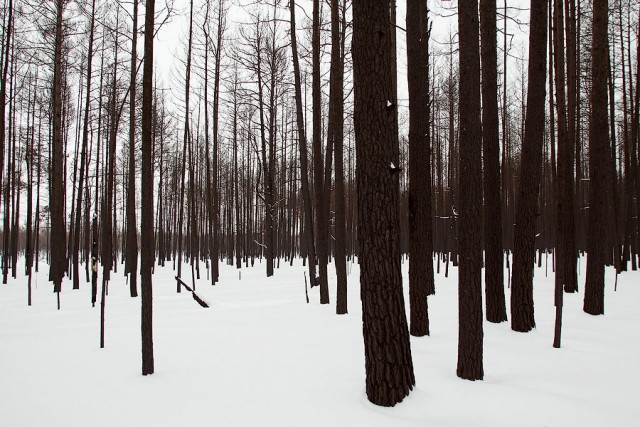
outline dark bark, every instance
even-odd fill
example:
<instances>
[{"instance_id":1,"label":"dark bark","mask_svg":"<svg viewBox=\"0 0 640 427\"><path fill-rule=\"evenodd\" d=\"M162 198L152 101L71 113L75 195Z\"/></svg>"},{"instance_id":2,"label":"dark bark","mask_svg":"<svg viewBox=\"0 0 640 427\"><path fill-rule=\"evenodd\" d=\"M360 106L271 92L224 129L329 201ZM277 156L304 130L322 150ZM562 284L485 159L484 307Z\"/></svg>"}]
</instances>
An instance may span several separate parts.
<instances>
[{"instance_id":1,"label":"dark bark","mask_svg":"<svg viewBox=\"0 0 640 427\"><path fill-rule=\"evenodd\" d=\"M2 55L4 63L3 64L2 77L0 81L0 183L2 183L4 169L5 155L6 121L6 113L8 73L10 62L10 56L11 38L13 30L13 0L9 0L8 5L7 18L4 39L5 44L1 47L5 50ZM2 191L0 191L0 198L2 195Z\"/></svg>"},{"instance_id":2,"label":"dark bark","mask_svg":"<svg viewBox=\"0 0 640 427\"><path fill-rule=\"evenodd\" d=\"M154 218L153 207L153 127L153 42L155 7L155 0L146 0L145 21L143 84L142 113L142 149L141 164L142 168L141 191L141 282L141 326L142 348L142 375L154 374L152 314L152 273L155 246L154 242L153 225Z\"/></svg>"},{"instance_id":3,"label":"dark bark","mask_svg":"<svg viewBox=\"0 0 640 427\"><path fill-rule=\"evenodd\" d=\"M98 231L97 218L95 215L92 221L92 237L91 260L91 285L92 283L91 298L92 306L94 307L97 300L97 294L98 260Z\"/></svg>"},{"instance_id":4,"label":"dark bark","mask_svg":"<svg viewBox=\"0 0 640 427\"><path fill-rule=\"evenodd\" d=\"M607 88L608 16L608 0L593 0L592 46L592 64L591 111L589 123L589 154L590 181L588 235L588 252L584 302L583 308L585 312L594 315L604 314L604 279L605 232L607 208L607 161L609 154L609 144L607 106Z\"/></svg>"},{"instance_id":5,"label":"dark bark","mask_svg":"<svg viewBox=\"0 0 640 427\"><path fill-rule=\"evenodd\" d=\"M460 129L459 146L459 235L459 332L457 373L458 377L469 380L482 380L484 375L483 368L482 283L481 273L482 265L481 230L482 186L481 188L482 172L481 146L482 131L480 117L480 62L478 0L460 0L458 5L459 51L459 100Z\"/></svg>"},{"instance_id":6,"label":"dark bark","mask_svg":"<svg viewBox=\"0 0 640 427\"><path fill-rule=\"evenodd\" d=\"M526 107L526 119L521 161L519 197L517 203L515 228L511 301L511 326L514 331L527 332L535 327L533 292L533 273L535 249L535 225L541 168L542 149L544 140L545 104L547 14L548 0L531 0L527 102Z\"/></svg>"},{"instance_id":7,"label":"dark bark","mask_svg":"<svg viewBox=\"0 0 640 427\"><path fill-rule=\"evenodd\" d=\"M504 286L502 237L501 183L499 153L499 131L497 91L497 41L496 0L480 0L480 15L482 70L482 105L483 177L484 207L485 284L486 310L486 317L488 321L498 323L507 320Z\"/></svg>"},{"instance_id":8,"label":"dark bark","mask_svg":"<svg viewBox=\"0 0 640 427\"><path fill-rule=\"evenodd\" d=\"M576 260L574 240L573 185L573 162L570 155L573 145L569 140L567 124L567 114L565 96L565 67L563 0L555 0L553 4L553 41L555 76L557 121L558 143L556 205L556 224L558 240L556 246L555 302L556 312L553 346L559 349L561 345L561 333L563 302L563 292L577 286L577 278L574 273Z\"/></svg>"},{"instance_id":9,"label":"dark bark","mask_svg":"<svg viewBox=\"0 0 640 427\"><path fill-rule=\"evenodd\" d=\"M80 170L78 180L78 189L76 205L75 231L73 234L73 256L72 261L73 275L73 289L79 289L79 264L81 217L83 194L83 187L84 185L89 132L89 116L91 97L92 65L93 55L93 45L95 25L95 0L92 0L92 9L90 26L86 73L87 75L85 99L85 104L82 135L82 144L80 162ZM89 230L84 230L87 235Z\"/></svg>"},{"instance_id":10,"label":"dark bark","mask_svg":"<svg viewBox=\"0 0 640 427\"><path fill-rule=\"evenodd\" d=\"M321 99L320 64L320 31L319 0L313 0L312 60L312 131L313 135L312 144L313 150L314 182L316 209L316 247L318 258L318 280L320 288L320 304L329 304L329 299L327 275L327 261L328 239L327 222L325 206L325 198L323 182L324 170L322 155Z\"/></svg>"},{"instance_id":11,"label":"dark bark","mask_svg":"<svg viewBox=\"0 0 640 427\"><path fill-rule=\"evenodd\" d=\"M304 217L304 226L308 266L310 279L314 287L316 277L316 264L315 243L313 229L313 218L312 205L309 185L307 144L302 103L301 82L297 46L296 29L295 10L296 4L294 0L291 0L289 5L290 11L292 59L294 73L296 112L296 125L298 133L298 141L300 161L301 186Z\"/></svg>"},{"instance_id":12,"label":"dark bark","mask_svg":"<svg viewBox=\"0 0 640 427\"><path fill-rule=\"evenodd\" d=\"M129 276L130 293L131 297L137 297L137 278L138 256L137 228L136 217L136 187L135 183L136 179L135 175L136 165L136 134L135 130L136 126L136 74L137 52L138 0L133 0L132 48L130 69L130 91L129 146L128 183L126 203L126 246L125 269L124 273Z\"/></svg>"},{"instance_id":13,"label":"dark bark","mask_svg":"<svg viewBox=\"0 0 640 427\"><path fill-rule=\"evenodd\" d=\"M416 336L429 335L429 327L427 295L433 293L434 287L432 223L431 200L431 147L429 119L429 25L426 0L407 0L407 72L409 95L409 254L410 334Z\"/></svg>"},{"instance_id":14,"label":"dark bark","mask_svg":"<svg viewBox=\"0 0 640 427\"><path fill-rule=\"evenodd\" d=\"M392 406L405 399L415 383L408 330L405 313L400 260L398 205L399 191L397 175L389 167L398 146L397 136L394 132L394 110L398 107L389 101L393 96L391 68L392 54L388 0L354 0L353 5L353 55L355 98L354 123L356 139L356 168L359 254L364 343L365 347L366 391L369 400L377 405Z\"/></svg>"},{"instance_id":15,"label":"dark bark","mask_svg":"<svg viewBox=\"0 0 640 427\"><path fill-rule=\"evenodd\" d=\"M580 160L575 154L577 145L579 145L576 123L578 97L577 86L576 47L577 42L575 8L575 0L564 0L564 7L567 12L565 17L566 25L567 92L566 111L566 151L563 155L566 165L559 165L558 168L564 168L565 181L559 184L562 188L558 190L558 198L564 198L563 229L558 235L558 245L564 246L560 252L565 259L556 259L556 272L560 271L560 275L563 283L565 292L572 293L578 291L576 235L576 219L583 216L580 212L576 212L577 193L574 189L574 178L576 183L576 188L580 187ZM557 46L557 50L562 56L556 60L564 62L564 51ZM574 156L576 165L576 176L574 177L573 170ZM562 151L560 139L558 139L559 151ZM563 27L561 22L557 22L557 28ZM562 3L557 6L562 10Z\"/></svg>"},{"instance_id":16,"label":"dark bark","mask_svg":"<svg viewBox=\"0 0 640 427\"><path fill-rule=\"evenodd\" d=\"M335 262L337 280L336 303L336 314L347 314L347 285L345 241L346 237L345 220L345 201L343 133L344 121L343 81L344 65L344 25L340 28L340 0L331 0L331 23L332 45L331 62L329 119L331 123L329 127L331 131L330 137L333 142L335 162Z\"/></svg>"},{"instance_id":17,"label":"dark bark","mask_svg":"<svg viewBox=\"0 0 640 427\"><path fill-rule=\"evenodd\" d=\"M56 9L55 41L54 50L53 97L53 129L51 157L50 192L50 208L51 228L50 232L51 256L49 278L54 284L54 291L59 294L66 269L66 238L64 214L65 203L64 164L63 150L64 146L62 116L62 108L63 100L62 93L63 81L62 58L64 0L56 0Z\"/></svg>"}]
</instances>

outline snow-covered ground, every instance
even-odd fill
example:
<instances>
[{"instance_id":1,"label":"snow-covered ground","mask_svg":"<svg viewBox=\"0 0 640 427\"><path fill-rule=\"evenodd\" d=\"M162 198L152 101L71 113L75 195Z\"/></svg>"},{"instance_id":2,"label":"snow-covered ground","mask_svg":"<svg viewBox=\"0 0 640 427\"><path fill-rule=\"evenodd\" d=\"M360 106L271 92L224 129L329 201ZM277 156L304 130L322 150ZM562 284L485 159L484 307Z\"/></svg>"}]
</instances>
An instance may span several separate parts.
<instances>
[{"instance_id":1,"label":"snow-covered ground","mask_svg":"<svg viewBox=\"0 0 640 427\"><path fill-rule=\"evenodd\" d=\"M640 272L629 272L619 276L617 292L613 290L614 272L607 268L605 316L593 317L582 312L582 293L565 296L562 349L552 349L554 312L552 274L545 278L545 267L536 270L535 287L536 330L526 334L512 332L508 324L485 324L484 357L485 381L471 382L456 378L457 342L457 269L452 269L449 278L436 274L436 295L429 298L430 337L410 339L417 385L408 398L394 408L376 407L367 401L364 390L365 378L357 264L353 265L349 278L349 315L335 316L335 277L330 278L332 305L320 306L317 288L310 292L311 303L306 305L302 264L291 267L284 262L273 278L264 278L264 265L242 270L241 277L235 268L222 264L220 283L212 288L204 278L197 283L197 292L212 305L203 310L186 292L177 295L171 267L158 268L154 277L154 317L155 375L141 376L140 335L140 299L131 299L120 271L110 285L106 306L106 348L99 349L99 306L90 307L90 286L84 283L74 292L66 281L61 295L62 309L57 312L55 297L47 280L47 266L34 281L33 306L28 307L25 278L0 285L0 426L411 426L640 426ZM581 261L581 292L583 287L585 262Z\"/></svg>"}]
</instances>

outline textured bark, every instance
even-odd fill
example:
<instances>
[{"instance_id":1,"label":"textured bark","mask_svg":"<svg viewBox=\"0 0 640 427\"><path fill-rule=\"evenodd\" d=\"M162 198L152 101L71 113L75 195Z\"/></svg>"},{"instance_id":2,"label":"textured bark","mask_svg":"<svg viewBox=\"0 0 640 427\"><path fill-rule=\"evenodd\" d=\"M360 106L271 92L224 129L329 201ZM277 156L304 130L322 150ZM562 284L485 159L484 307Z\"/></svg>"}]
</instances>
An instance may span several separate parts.
<instances>
[{"instance_id":1,"label":"textured bark","mask_svg":"<svg viewBox=\"0 0 640 427\"><path fill-rule=\"evenodd\" d=\"M514 254L511 299L511 326L514 331L527 332L535 327L533 299L533 273L535 250L535 222L541 170L542 151L545 125L545 101L547 22L548 0L531 0L527 103L525 130L522 151L519 195L517 205L514 235Z\"/></svg>"},{"instance_id":2,"label":"textured bark","mask_svg":"<svg viewBox=\"0 0 640 427\"><path fill-rule=\"evenodd\" d=\"M584 302L583 308L585 312L594 315L604 314L604 263L605 249L604 244L607 207L607 161L609 154L609 141L607 115L607 91L608 13L608 0L593 0L592 46L592 66L591 109L589 125L589 157L590 181L588 235L588 252Z\"/></svg>"},{"instance_id":3,"label":"textured bark","mask_svg":"<svg viewBox=\"0 0 640 427\"><path fill-rule=\"evenodd\" d=\"M498 323L507 320L504 286L502 235L501 185L499 150L499 130L497 92L497 41L496 0L480 0L480 17L482 69L482 105L483 177L484 207L485 284L486 310L486 317L488 321Z\"/></svg>"},{"instance_id":4,"label":"textured bark","mask_svg":"<svg viewBox=\"0 0 640 427\"><path fill-rule=\"evenodd\" d=\"M63 76L62 64L63 22L64 0L56 0L56 15L54 56L53 93L53 128L51 158L50 191L50 206L51 228L50 234L51 250L51 257L49 278L54 284L54 291L60 293L61 285L66 269L66 237L64 215L65 202L64 166L64 146L62 117L63 97L62 99Z\"/></svg>"},{"instance_id":5,"label":"textured bark","mask_svg":"<svg viewBox=\"0 0 640 427\"><path fill-rule=\"evenodd\" d=\"M478 1L474 0L460 0L458 7L458 22L460 43L459 54L460 79L459 84L460 113L459 165L460 171L458 192L460 200L459 221L459 330L457 375L461 378L471 380L483 380L483 367L482 284L481 274L482 264L481 239L481 220L482 192L481 183L482 175L481 144L482 133L480 117L480 70Z\"/></svg>"},{"instance_id":6,"label":"textured bark","mask_svg":"<svg viewBox=\"0 0 640 427\"><path fill-rule=\"evenodd\" d=\"M344 56L343 47L344 39L340 26L340 0L331 0L331 32L332 42L330 80L330 95L329 116L331 132L329 136L333 142L335 162L335 262L337 281L336 304L336 314L347 314L347 285L345 240L346 236L345 223L345 191L343 158L344 154L343 145L344 110L343 91Z\"/></svg>"},{"instance_id":7,"label":"textured bark","mask_svg":"<svg viewBox=\"0 0 640 427\"><path fill-rule=\"evenodd\" d=\"M154 245L153 223L154 219L153 206L153 132L153 104L153 44L155 0L146 0L144 50L143 88L142 111L142 149L141 164L142 168L141 191L141 281L141 326L142 348L142 375L154 374L152 314L152 271L154 260Z\"/></svg>"},{"instance_id":8,"label":"textured bark","mask_svg":"<svg viewBox=\"0 0 640 427\"><path fill-rule=\"evenodd\" d=\"M353 5L353 54L355 101L354 120L356 143L356 163L358 235L364 343L365 347L366 391L369 400L377 405L393 406L407 396L415 383L404 303L400 260L398 207L399 191L397 175L389 166L398 145L397 135L393 131L394 110L397 106L389 101L393 96L391 69L391 41L388 0L354 0Z\"/></svg>"},{"instance_id":9,"label":"textured bark","mask_svg":"<svg viewBox=\"0 0 640 427\"><path fill-rule=\"evenodd\" d=\"M428 55L429 25L426 0L407 0L407 72L409 95L409 254L410 334L416 336L429 335L429 326L427 296L434 291L434 276L432 256L433 249L431 199L431 148L429 120L429 78Z\"/></svg>"}]
</instances>

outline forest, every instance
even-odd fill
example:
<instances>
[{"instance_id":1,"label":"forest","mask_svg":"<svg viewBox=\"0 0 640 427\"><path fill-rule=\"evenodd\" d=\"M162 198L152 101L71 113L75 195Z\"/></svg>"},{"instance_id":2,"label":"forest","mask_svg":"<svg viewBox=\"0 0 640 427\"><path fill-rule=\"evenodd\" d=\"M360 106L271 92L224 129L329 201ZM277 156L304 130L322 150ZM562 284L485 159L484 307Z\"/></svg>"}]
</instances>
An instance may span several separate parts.
<instances>
[{"instance_id":1,"label":"forest","mask_svg":"<svg viewBox=\"0 0 640 427\"><path fill-rule=\"evenodd\" d=\"M252 374L258 389L216 414L223 425L243 425L259 422L234 404L265 409L267 425L300 425L315 405L287 394L281 377L268 377L273 366L298 373L284 382L309 394L321 389L319 404L329 407L342 398L341 418L318 418L315 423L385 425L385 413L364 408L358 397L381 407L408 406L387 416L434 423L423 408L438 390L422 384L440 381L472 408L485 407L480 418L458 413L453 403L438 403L445 425L512 425L509 410L497 418L469 381L481 381L495 399L526 398L541 405L540 414L517 425L572 425L560 408L563 404L586 425L630 425L640 414L631 402L640 395L630 389L640 370L624 365L640 354L637 326L640 190L640 6L633 0L222 0L3 0L0 68L0 348L12 347L9 366L24 364L26 349L18 351L28 337L50 345L33 350L43 358L55 347L55 366L70 363L65 355L84 347L81 372L92 372L107 382L141 364L142 376L170 382L152 386L140 378L117 385L156 399L168 390L196 387L199 394L233 379L233 372L208 373L206 353L216 352L250 388ZM216 415L192 409L186 419L169 410L171 398L155 418L131 418L141 425L205 424ZM596 384L580 383L594 365L593 380L623 385L599 410L588 405L598 397ZM528 379L494 395L495 377L517 372L529 356ZM47 378L65 389L71 366L28 383L55 393ZM10 425L38 425L52 420L21 414L17 405ZM80 425L82 418L56 406L55 425ZM532 366L550 373L540 378L541 395L515 392L535 382ZM330 370L305 380L306 358ZM19 399L7 390L0 395L0 414ZM115 355L123 360L99 375L93 371ZM346 358L325 363L315 360L322 355L343 351ZM280 394L297 406L282 419ZM150 399L137 408L126 406L125 413L154 410ZM331 387L340 378L352 387L332 394ZM120 423L121 418L107 417L96 425ZM269 324L293 340L287 344ZM448 350L432 350L443 338ZM562 395L552 404L544 393ZM174 364L161 346L174 351ZM183 375L184 383L166 377Z\"/></svg>"}]
</instances>

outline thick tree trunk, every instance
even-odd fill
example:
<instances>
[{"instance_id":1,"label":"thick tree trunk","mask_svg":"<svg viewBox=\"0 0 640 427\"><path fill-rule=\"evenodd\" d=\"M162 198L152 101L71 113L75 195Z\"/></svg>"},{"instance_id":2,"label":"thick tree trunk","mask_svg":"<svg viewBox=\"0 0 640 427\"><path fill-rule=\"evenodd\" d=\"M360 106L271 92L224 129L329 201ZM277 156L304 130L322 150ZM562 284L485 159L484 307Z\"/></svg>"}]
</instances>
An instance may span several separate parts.
<instances>
[{"instance_id":1,"label":"thick tree trunk","mask_svg":"<svg viewBox=\"0 0 640 427\"><path fill-rule=\"evenodd\" d=\"M460 199L459 216L459 330L457 375L461 378L471 380L482 380L484 375L483 368L482 283L481 271L482 267L481 224L482 189L481 185L482 173L481 145L482 131L480 117L480 69L478 0L460 0L458 7L458 22L460 43L459 54L460 79L459 84L460 103L459 110L460 117L459 162L460 173L458 190Z\"/></svg>"},{"instance_id":2,"label":"thick tree trunk","mask_svg":"<svg viewBox=\"0 0 640 427\"><path fill-rule=\"evenodd\" d=\"M585 286L584 307L585 312L594 315L604 314L604 252L605 230L607 207L607 161L609 154L609 141L607 115L607 63L608 41L608 0L594 0L593 7L592 42L592 64L591 111L589 125L589 153L590 181L588 235L588 249L587 270Z\"/></svg>"},{"instance_id":3,"label":"thick tree trunk","mask_svg":"<svg viewBox=\"0 0 640 427\"><path fill-rule=\"evenodd\" d=\"M371 402L384 406L392 406L404 399L412 389L415 382L404 304L400 259L398 206L399 192L397 173L389 167L398 143L393 122L396 105L389 101L393 96L391 68L392 54L388 0L353 0L353 54L355 99L354 122L356 136L358 235L364 343L365 347L366 393Z\"/></svg>"},{"instance_id":4,"label":"thick tree trunk","mask_svg":"<svg viewBox=\"0 0 640 427\"><path fill-rule=\"evenodd\" d=\"M527 104L525 131L522 150L519 195L517 205L514 241L514 255L511 300L511 326L514 331L527 332L535 327L533 299L533 272L535 249L535 218L537 214L537 206L541 168L542 150L544 138L545 104L547 14L548 0L531 0Z\"/></svg>"}]
</instances>

